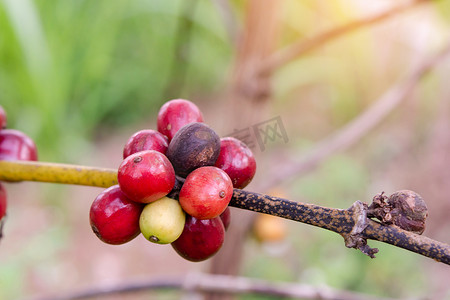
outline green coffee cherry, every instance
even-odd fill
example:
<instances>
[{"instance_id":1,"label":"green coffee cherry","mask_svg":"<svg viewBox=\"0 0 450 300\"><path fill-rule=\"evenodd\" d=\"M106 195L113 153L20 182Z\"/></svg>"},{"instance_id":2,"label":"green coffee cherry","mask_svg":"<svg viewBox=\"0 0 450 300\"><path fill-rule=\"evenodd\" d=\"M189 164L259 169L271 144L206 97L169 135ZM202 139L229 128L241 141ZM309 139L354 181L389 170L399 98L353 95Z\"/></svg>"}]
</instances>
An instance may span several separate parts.
<instances>
[{"instance_id":1,"label":"green coffee cherry","mask_svg":"<svg viewBox=\"0 0 450 300\"><path fill-rule=\"evenodd\" d=\"M146 239L152 242L160 244L166 244L171 243L177 239L181 234L183 230L185 222L185 214L178 201L167 197L164 197L146 205L141 213L139 223L141 232Z\"/></svg>"}]
</instances>

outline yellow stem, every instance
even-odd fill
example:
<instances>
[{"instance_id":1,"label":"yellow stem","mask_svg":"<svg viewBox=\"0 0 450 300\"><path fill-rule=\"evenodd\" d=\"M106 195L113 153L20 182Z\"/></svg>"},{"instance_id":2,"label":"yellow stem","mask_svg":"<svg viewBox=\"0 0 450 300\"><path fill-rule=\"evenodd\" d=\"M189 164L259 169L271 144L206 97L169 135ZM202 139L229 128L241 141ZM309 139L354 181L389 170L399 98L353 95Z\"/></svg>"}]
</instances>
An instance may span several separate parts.
<instances>
[{"instance_id":1,"label":"yellow stem","mask_svg":"<svg viewBox=\"0 0 450 300\"><path fill-rule=\"evenodd\" d=\"M117 170L113 169L102 168L73 165L42 162L20 161L0 161L0 181L18 182L19 181L33 181L80 185L103 187L108 187L117 184Z\"/></svg>"}]
</instances>

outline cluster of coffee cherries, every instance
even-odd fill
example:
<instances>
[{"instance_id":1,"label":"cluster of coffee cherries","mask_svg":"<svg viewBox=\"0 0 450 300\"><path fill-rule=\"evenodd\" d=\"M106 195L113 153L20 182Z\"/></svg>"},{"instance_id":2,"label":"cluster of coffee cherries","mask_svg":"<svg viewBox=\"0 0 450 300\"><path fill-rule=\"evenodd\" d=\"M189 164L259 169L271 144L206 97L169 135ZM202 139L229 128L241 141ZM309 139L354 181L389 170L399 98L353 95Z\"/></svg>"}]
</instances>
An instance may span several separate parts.
<instances>
[{"instance_id":1,"label":"cluster of coffee cherries","mask_svg":"<svg viewBox=\"0 0 450 300\"><path fill-rule=\"evenodd\" d=\"M123 161L118 169L118 184L103 191L94 201L90 210L90 224L96 235L104 242L111 244L122 244L132 240L141 233L150 242L161 244L170 244L180 256L191 261L202 261L211 257L220 249L224 241L226 230L230 223L230 210L228 206L233 194L233 188L242 189L250 183L256 171L256 162L250 149L243 142L231 137L219 138L215 131L203 122L202 113L194 103L183 99L175 99L167 102L160 109L157 120L157 131L149 129L136 132L127 142L123 151Z\"/></svg>"},{"instance_id":2,"label":"cluster of coffee cherries","mask_svg":"<svg viewBox=\"0 0 450 300\"><path fill-rule=\"evenodd\" d=\"M4 108L0 105L0 160L16 160L37 161L37 150L34 141L24 133L18 130L10 129L6 129L7 125L7 116ZM4 186L0 182L0 237L3 230L1 230L7 208L7 198Z\"/></svg>"}]
</instances>

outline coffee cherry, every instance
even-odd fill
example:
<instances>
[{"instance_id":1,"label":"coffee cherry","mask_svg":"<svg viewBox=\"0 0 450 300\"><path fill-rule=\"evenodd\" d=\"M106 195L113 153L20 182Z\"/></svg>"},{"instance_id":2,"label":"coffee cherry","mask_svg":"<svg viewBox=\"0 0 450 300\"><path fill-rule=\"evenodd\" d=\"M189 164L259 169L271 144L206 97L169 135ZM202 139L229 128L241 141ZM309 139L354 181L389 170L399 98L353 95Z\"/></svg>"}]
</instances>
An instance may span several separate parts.
<instances>
[{"instance_id":1,"label":"coffee cherry","mask_svg":"<svg viewBox=\"0 0 450 300\"><path fill-rule=\"evenodd\" d=\"M227 207L224 212L220 215L220 217L223 223L225 230L227 230L230 224L231 220L231 211L229 207Z\"/></svg>"},{"instance_id":2,"label":"coffee cherry","mask_svg":"<svg viewBox=\"0 0 450 300\"><path fill-rule=\"evenodd\" d=\"M179 129L188 124L194 122L203 122L203 117L201 112L197 106L193 103L187 100L181 99L175 99L167 102L160 108L157 119L157 127L158 131L167 136L170 141Z\"/></svg>"},{"instance_id":3,"label":"coffee cherry","mask_svg":"<svg viewBox=\"0 0 450 300\"><path fill-rule=\"evenodd\" d=\"M18 160L37 161L37 151L36 146L32 139L22 132L17 130L5 129L0 131L0 160Z\"/></svg>"},{"instance_id":4,"label":"coffee cherry","mask_svg":"<svg viewBox=\"0 0 450 300\"><path fill-rule=\"evenodd\" d=\"M6 191L1 183L0 184L0 239L2 238L3 234L3 227L5 220L7 205L6 195Z\"/></svg>"},{"instance_id":5,"label":"coffee cherry","mask_svg":"<svg viewBox=\"0 0 450 300\"><path fill-rule=\"evenodd\" d=\"M220 138L210 127L203 123L191 123L180 129L175 135L169 145L166 155L172 163L175 170L176 174L182 177L186 177L191 172L195 169L205 166L213 166L216 161L220 151Z\"/></svg>"},{"instance_id":6,"label":"coffee cherry","mask_svg":"<svg viewBox=\"0 0 450 300\"><path fill-rule=\"evenodd\" d=\"M134 153L146 150L154 150L164 154L166 153L168 146L168 138L162 134L154 130L149 129L147 130L142 130L137 132L131 136L124 147L123 152L123 157L124 159L130 155Z\"/></svg>"},{"instance_id":7,"label":"coffee cherry","mask_svg":"<svg viewBox=\"0 0 450 300\"><path fill-rule=\"evenodd\" d=\"M1 105L0 106L0 129L2 129L6 128L7 124L7 116L5 111Z\"/></svg>"},{"instance_id":8,"label":"coffee cherry","mask_svg":"<svg viewBox=\"0 0 450 300\"><path fill-rule=\"evenodd\" d=\"M3 185L3 184L0 183L0 222L5 215L6 215L7 201L6 191Z\"/></svg>"},{"instance_id":9,"label":"coffee cherry","mask_svg":"<svg viewBox=\"0 0 450 300\"><path fill-rule=\"evenodd\" d=\"M90 223L93 230L99 239L106 243L116 245L125 243L135 238L140 233L139 220L143 205L130 200L126 196L120 189L118 185L115 185L105 190L99 194L92 204L90 210Z\"/></svg>"},{"instance_id":10,"label":"coffee cherry","mask_svg":"<svg viewBox=\"0 0 450 300\"><path fill-rule=\"evenodd\" d=\"M188 175L180 191L179 197L179 201L184 211L190 215L198 219L209 219L217 217L226 209L231 199L233 192L232 182L227 174L223 170L211 166L198 168Z\"/></svg>"},{"instance_id":11,"label":"coffee cherry","mask_svg":"<svg viewBox=\"0 0 450 300\"><path fill-rule=\"evenodd\" d=\"M199 220L194 217L187 215L183 232L177 240L171 244L175 251L184 258L190 261L197 262L205 260L209 258L219 251L224 242L225 230L222 222L219 217L206 220Z\"/></svg>"},{"instance_id":12,"label":"coffee cherry","mask_svg":"<svg viewBox=\"0 0 450 300\"><path fill-rule=\"evenodd\" d=\"M161 153L154 150L148 150L135 153L125 158L119 167L118 172L118 181L121 189L131 200L143 203L149 203L165 196L171 191L175 183L175 172L169 160Z\"/></svg>"},{"instance_id":13,"label":"coffee cherry","mask_svg":"<svg viewBox=\"0 0 450 300\"><path fill-rule=\"evenodd\" d=\"M165 244L171 243L177 239L181 234L184 228L185 220L185 214L178 201L164 196L163 198L146 205L140 216L139 224L141 232L146 239L154 243Z\"/></svg>"},{"instance_id":14,"label":"coffee cherry","mask_svg":"<svg viewBox=\"0 0 450 300\"><path fill-rule=\"evenodd\" d=\"M248 185L254 177L256 170L256 162L252 152L244 143L232 137L221 138L220 153L216 162L215 166L225 171L229 176L233 183L234 188L242 189Z\"/></svg>"}]
</instances>

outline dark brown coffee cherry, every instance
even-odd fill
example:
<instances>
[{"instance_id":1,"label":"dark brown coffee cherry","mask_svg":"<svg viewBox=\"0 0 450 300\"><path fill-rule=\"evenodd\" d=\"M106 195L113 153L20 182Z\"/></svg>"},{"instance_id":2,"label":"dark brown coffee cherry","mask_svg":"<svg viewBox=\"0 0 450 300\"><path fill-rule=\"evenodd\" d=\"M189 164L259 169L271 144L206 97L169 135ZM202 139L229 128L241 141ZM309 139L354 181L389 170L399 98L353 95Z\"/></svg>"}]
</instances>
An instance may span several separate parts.
<instances>
[{"instance_id":1,"label":"dark brown coffee cherry","mask_svg":"<svg viewBox=\"0 0 450 300\"><path fill-rule=\"evenodd\" d=\"M213 166L218 158L220 151L220 137L209 126L203 123L196 122L188 124L181 128L174 136L169 145L166 155L171 162L175 170L176 174L182 177L186 177L192 170L205 166Z\"/></svg>"}]
</instances>

